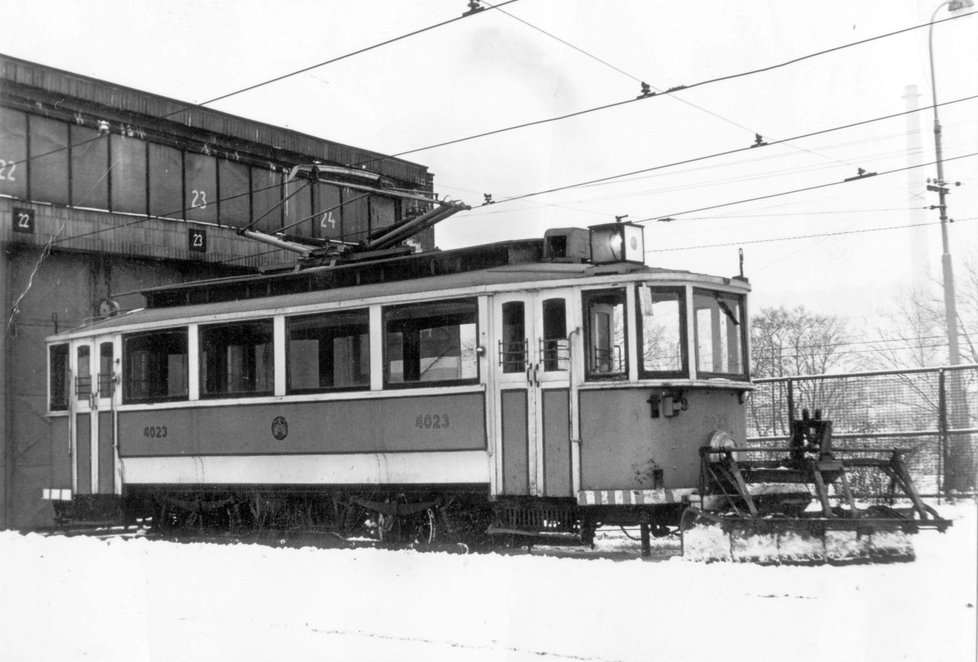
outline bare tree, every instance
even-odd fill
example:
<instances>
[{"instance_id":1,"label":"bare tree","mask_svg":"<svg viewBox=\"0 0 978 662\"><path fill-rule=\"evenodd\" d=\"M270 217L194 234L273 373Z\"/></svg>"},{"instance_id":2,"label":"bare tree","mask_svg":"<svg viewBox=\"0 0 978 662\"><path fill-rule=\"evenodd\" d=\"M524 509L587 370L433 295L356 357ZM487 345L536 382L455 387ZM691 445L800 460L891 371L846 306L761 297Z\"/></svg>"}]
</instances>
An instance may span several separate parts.
<instances>
[{"instance_id":1,"label":"bare tree","mask_svg":"<svg viewBox=\"0 0 978 662\"><path fill-rule=\"evenodd\" d=\"M875 340L870 343L871 352L866 353L865 364L868 369L899 369L945 365L949 364L949 352L947 342L947 328L942 282L934 280L925 286L900 295L893 313L883 316L883 324L875 330ZM962 363L978 363L978 270L978 254L972 254L965 260L956 285L959 344Z\"/></svg>"},{"instance_id":2,"label":"bare tree","mask_svg":"<svg viewBox=\"0 0 978 662\"><path fill-rule=\"evenodd\" d=\"M782 306L777 308L764 308L754 315L751 322L752 374L755 378L815 375L846 369L845 348L850 338L846 320L836 316L813 313L800 306L790 310ZM780 382L771 384L754 392L751 399L751 418L756 436L786 434L788 429L786 385ZM835 417L845 414L847 381L801 380L793 381L794 401L798 407L818 408Z\"/></svg>"},{"instance_id":3,"label":"bare tree","mask_svg":"<svg viewBox=\"0 0 978 662\"><path fill-rule=\"evenodd\" d=\"M883 317L884 324L875 331L876 339L868 345L872 351L865 354L865 367L872 369L900 369L942 366L950 364L943 284L934 280L928 286L911 291L900 298L893 313ZM943 407L943 420L948 431L946 440L947 464L946 487L963 491L973 489L975 482L975 435L962 432L978 425L976 417L978 390L974 370L964 371L947 371L943 392L937 385L916 380L910 375L904 376L907 396L904 407L912 413L919 410L924 424L935 424L934 415ZM956 309L961 363L978 364L978 254L971 253L963 262L964 269L958 273Z\"/></svg>"},{"instance_id":4,"label":"bare tree","mask_svg":"<svg viewBox=\"0 0 978 662\"><path fill-rule=\"evenodd\" d=\"M850 341L846 320L836 316L813 313L800 306L790 310L782 306L777 308L765 308L753 316L751 324L752 364L754 377L779 377L791 375L821 374L846 368L845 347Z\"/></svg>"}]
</instances>

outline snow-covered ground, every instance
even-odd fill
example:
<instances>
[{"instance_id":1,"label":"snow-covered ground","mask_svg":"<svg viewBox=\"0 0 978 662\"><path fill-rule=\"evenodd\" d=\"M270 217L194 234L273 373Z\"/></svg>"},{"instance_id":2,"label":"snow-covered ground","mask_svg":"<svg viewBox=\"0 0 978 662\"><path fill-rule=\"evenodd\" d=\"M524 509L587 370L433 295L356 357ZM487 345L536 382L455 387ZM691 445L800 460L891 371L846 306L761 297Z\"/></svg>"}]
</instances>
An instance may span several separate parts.
<instances>
[{"instance_id":1,"label":"snow-covered ground","mask_svg":"<svg viewBox=\"0 0 978 662\"><path fill-rule=\"evenodd\" d=\"M0 532L0 660L206 661L295 660L515 660L823 661L873 660L968 661L976 659L976 507L974 501L939 507L956 522L946 534L929 531L916 536L916 562L870 566L774 567L692 563L676 558L663 561L585 559L534 555L416 553L411 551L291 549L248 545L177 544L140 539L106 541Z\"/></svg>"}]
</instances>

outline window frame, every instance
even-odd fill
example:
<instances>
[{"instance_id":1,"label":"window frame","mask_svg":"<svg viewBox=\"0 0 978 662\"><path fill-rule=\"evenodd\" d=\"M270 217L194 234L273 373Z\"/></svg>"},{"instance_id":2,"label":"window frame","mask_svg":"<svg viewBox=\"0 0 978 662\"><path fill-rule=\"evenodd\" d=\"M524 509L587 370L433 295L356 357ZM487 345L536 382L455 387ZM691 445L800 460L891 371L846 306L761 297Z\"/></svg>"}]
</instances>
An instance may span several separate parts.
<instances>
[{"instance_id":1,"label":"window frame","mask_svg":"<svg viewBox=\"0 0 978 662\"><path fill-rule=\"evenodd\" d=\"M691 292L692 308L691 312L693 328L692 338L697 378L716 379L727 379L735 381L749 381L750 377L747 342L747 323L746 298L745 294L715 289L694 287ZM742 371L738 373L700 370L700 356L699 325L696 302L697 296L704 295L717 299L724 298L731 298L737 300L740 310L739 335L740 361L742 365ZM722 310L717 307L718 312L724 314Z\"/></svg>"},{"instance_id":2,"label":"window frame","mask_svg":"<svg viewBox=\"0 0 978 662\"><path fill-rule=\"evenodd\" d=\"M629 377L630 356L628 336L629 332L628 288L625 284L615 285L610 284L600 288L581 290L581 306L583 326L584 358L584 380L590 382L613 381L627 381ZM594 365L595 361L592 355L592 321L589 306L592 298L617 292L621 296L623 336L621 346L623 355L620 361L620 371L603 373L596 371ZM609 329L610 334L614 336L614 329ZM616 347L613 337L611 348Z\"/></svg>"},{"instance_id":3,"label":"window frame","mask_svg":"<svg viewBox=\"0 0 978 662\"><path fill-rule=\"evenodd\" d=\"M397 389L430 388L471 385L481 383L481 363L478 348L478 340L480 336L480 313L478 297L461 297L442 300L433 300L387 305L381 306L381 327L379 331L382 348L382 368L383 378L382 383L385 390ZM464 304L470 306L472 310L472 322L475 326L474 335L476 346L473 352L473 357L476 375L468 378L432 381L410 381L392 382L390 374L390 361L388 337L388 313L395 310L402 310L437 305L449 305L451 304ZM461 351L461 336L459 340L460 350L459 356L460 362L464 355ZM402 367L403 365L403 346L402 348ZM420 316L415 319L426 319Z\"/></svg>"},{"instance_id":4,"label":"window frame","mask_svg":"<svg viewBox=\"0 0 978 662\"><path fill-rule=\"evenodd\" d=\"M636 283L635 292L636 341L638 375L640 379L689 378L690 372L689 347L689 326L687 320L687 312L686 287L681 285L677 286L663 286L647 283ZM681 370L648 370L645 366L645 358L644 317L640 292L642 288L648 288L654 293L676 294L679 305L679 329L681 356Z\"/></svg>"},{"instance_id":5,"label":"window frame","mask_svg":"<svg viewBox=\"0 0 978 662\"><path fill-rule=\"evenodd\" d=\"M196 377L199 391L198 396L201 400L249 398L274 396L276 379L275 352L276 336L275 332L274 317L264 317L260 318L237 320L201 325L197 329L197 373ZM209 331L219 329L226 331L234 328L248 326L266 326L270 348L269 373L266 380L268 385L265 389L249 391L236 391L228 389L215 392L207 392L207 373L205 356L206 346L205 339ZM224 344L225 352L228 344ZM253 347L258 345L249 345Z\"/></svg>"},{"instance_id":6,"label":"window frame","mask_svg":"<svg viewBox=\"0 0 978 662\"><path fill-rule=\"evenodd\" d=\"M67 412L70 408L70 399L72 395L72 385L70 363L71 351L70 344L66 342L48 345L48 393L47 402L49 412ZM61 354L60 361L55 361L55 351ZM60 400L55 401L56 390L60 392Z\"/></svg>"},{"instance_id":7,"label":"window frame","mask_svg":"<svg viewBox=\"0 0 978 662\"><path fill-rule=\"evenodd\" d=\"M285 395L301 395L317 393L326 393L360 391L370 390L371 386L372 365L373 359L371 349L372 328L370 322L370 309L366 307L349 309L325 311L296 315L286 316L284 325L285 361ZM292 322L334 316L349 316L362 313L366 328L367 341L366 346L366 361L367 365L366 378L363 383L345 386L322 386L307 388L296 388L291 385L292 370L291 363L291 346L292 340L290 332Z\"/></svg>"},{"instance_id":8,"label":"window frame","mask_svg":"<svg viewBox=\"0 0 978 662\"><path fill-rule=\"evenodd\" d=\"M194 377L191 373L190 350L190 329L186 326L177 326L123 334L121 338L122 380L122 404L139 404L188 401L190 396L191 384ZM130 351L129 341L152 336L171 335L178 335L182 334L185 346L186 368L186 392L178 395L161 395L141 397L132 396L131 366L129 356Z\"/></svg>"}]
</instances>

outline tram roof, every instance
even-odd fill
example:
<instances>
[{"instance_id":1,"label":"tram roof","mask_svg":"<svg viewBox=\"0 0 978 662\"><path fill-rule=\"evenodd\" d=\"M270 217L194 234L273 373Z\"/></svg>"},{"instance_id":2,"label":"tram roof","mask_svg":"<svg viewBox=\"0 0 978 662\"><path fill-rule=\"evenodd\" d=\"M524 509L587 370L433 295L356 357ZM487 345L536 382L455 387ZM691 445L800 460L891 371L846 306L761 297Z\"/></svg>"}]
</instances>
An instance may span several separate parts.
<instances>
[{"instance_id":1,"label":"tram roof","mask_svg":"<svg viewBox=\"0 0 978 662\"><path fill-rule=\"evenodd\" d=\"M85 327L64 333L59 336L89 335L112 331L124 327L153 327L172 321L176 326L186 320L205 320L209 318L259 312L271 314L325 304L368 302L395 299L409 300L437 292L454 297L472 296L502 289L526 289L567 281L569 285L584 279L595 279L596 283L626 276L669 282L685 282L709 286L732 286L742 290L749 290L748 280L741 278L728 278L628 263L596 265L582 262L538 261L517 262L450 273L348 285L330 285L322 279L333 280L338 267L311 268L306 271L216 279L154 288L142 291L149 301L156 299L158 305L98 320ZM241 295L229 300L213 300L207 295L216 291ZM450 250L437 255L442 260L460 257ZM491 246L512 251L515 241ZM356 271L362 278L367 274L376 274L378 265L372 269ZM304 291L296 291L297 282L305 284ZM270 293L263 295L256 294L256 289ZM401 266L395 261L390 268ZM273 293L281 288L283 293Z\"/></svg>"}]
</instances>

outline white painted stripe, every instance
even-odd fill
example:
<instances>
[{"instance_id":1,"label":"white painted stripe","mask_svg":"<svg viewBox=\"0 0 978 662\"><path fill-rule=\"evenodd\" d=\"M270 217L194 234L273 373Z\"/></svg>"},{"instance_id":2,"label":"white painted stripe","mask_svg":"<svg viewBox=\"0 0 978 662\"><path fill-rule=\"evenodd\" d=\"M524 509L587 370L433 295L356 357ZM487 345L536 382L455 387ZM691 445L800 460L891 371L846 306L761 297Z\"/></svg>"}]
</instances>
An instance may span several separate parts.
<instances>
[{"instance_id":1,"label":"white painted stripe","mask_svg":"<svg viewBox=\"0 0 978 662\"><path fill-rule=\"evenodd\" d=\"M42 491L42 500L51 500L51 489L45 487Z\"/></svg>"},{"instance_id":2,"label":"white painted stripe","mask_svg":"<svg viewBox=\"0 0 978 662\"><path fill-rule=\"evenodd\" d=\"M377 484L397 483L410 484L489 483L490 461L486 450L446 453L411 453L255 456L199 456L123 458L122 463L127 484Z\"/></svg>"},{"instance_id":3,"label":"white painted stripe","mask_svg":"<svg viewBox=\"0 0 978 662\"><path fill-rule=\"evenodd\" d=\"M695 488L674 488L676 489L640 490L580 490L577 499L579 505L661 505L682 503L687 497L695 492Z\"/></svg>"}]
</instances>

